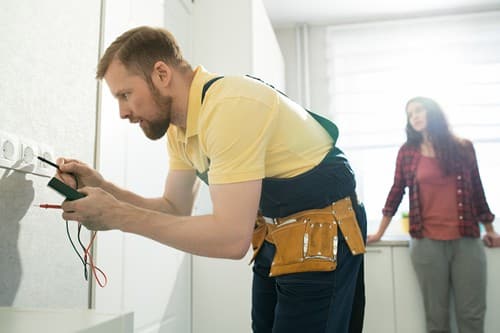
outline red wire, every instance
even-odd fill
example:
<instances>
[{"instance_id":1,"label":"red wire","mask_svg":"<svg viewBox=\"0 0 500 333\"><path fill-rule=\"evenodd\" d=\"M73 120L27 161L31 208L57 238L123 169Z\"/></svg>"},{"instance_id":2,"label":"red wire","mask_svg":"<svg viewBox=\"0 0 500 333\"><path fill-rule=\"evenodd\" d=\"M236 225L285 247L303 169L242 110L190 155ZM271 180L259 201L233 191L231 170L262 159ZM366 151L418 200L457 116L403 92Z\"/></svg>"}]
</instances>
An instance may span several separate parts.
<instances>
[{"instance_id":1,"label":"red wire","mask_svg":"<svg viewBox=\"0 0 500 333\"><path fill-rule=\"evenodd\" d=\"M48 208L55 209L61 209L61 205L51 204L38 204L40 205L36 205L34 206L39 206L37 207L48 209Z\"/></svg>"},{"instance_id":2,"label":"red wire","mask_svg":"<svg viewBox=\"0 0 500 333\"><path fill-rule=\"evenodd\" d=\"M96 281L101 288L105 287L107 284L108 280L106 275L101 269L94 265L93 258L90 252L90 250L97 234L97 232L93 232L91 239L87 247L84 252L84 261L86 261L88 257L89 261L89 265L94 276ZM101 281L97 274L98 271L101 274L104 279L104 283L102 282Z\"/></svg>"},{"instance_id":3,"label":"red wire","mask_svg":"<svg viewBox=\"0 0 500 333\"><path fill-rule=\"evenodd\" d=\"M87 257L89 260L89 265L91 269L92 273L96 280L101 289L107 285L108 280L106 275L101 269L94 265L93 258L90 252L94 242L97 232L93 232L90 241L88 245L84 251L84 262L87 263ZM60 209L62 205L48 204L43 204L35 205L41 208L45 208ZM104 279L104 283L99 279L97 272L101 274Z\"/></svg>"}]
</instances>

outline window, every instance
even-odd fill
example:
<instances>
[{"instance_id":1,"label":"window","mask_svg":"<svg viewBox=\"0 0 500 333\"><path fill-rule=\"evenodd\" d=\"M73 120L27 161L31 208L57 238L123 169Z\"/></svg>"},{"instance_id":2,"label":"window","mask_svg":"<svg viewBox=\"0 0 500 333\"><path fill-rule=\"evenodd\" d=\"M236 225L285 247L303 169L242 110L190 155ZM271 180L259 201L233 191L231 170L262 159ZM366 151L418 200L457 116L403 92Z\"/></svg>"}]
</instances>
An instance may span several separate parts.
<instances>
[{"instance_id":1,"label":"window","mask_svg":"<svg viewBox=\"0 0 500 333\"><path fill-rule=\"evenodd\" d=\"M426 96L434 99L442 106L455 133L474 142L487 199L493 212L500 209L500 191L497 171L500 160L500 11L479 14L329 27L326 34L326 47L331 104L330 117L338 124L341 131L339 145L350 158L358 178L358 193L365 203L369 221L369 232L375 231L381 218L381 211L393 180L397 150L406 139L405 132L406 118L404 108L407 100L415 96ZM390 228L388 234L402 233L398 222L402 212L408 210L408 197L406 194Z\"/></svg>"}]
</instances>

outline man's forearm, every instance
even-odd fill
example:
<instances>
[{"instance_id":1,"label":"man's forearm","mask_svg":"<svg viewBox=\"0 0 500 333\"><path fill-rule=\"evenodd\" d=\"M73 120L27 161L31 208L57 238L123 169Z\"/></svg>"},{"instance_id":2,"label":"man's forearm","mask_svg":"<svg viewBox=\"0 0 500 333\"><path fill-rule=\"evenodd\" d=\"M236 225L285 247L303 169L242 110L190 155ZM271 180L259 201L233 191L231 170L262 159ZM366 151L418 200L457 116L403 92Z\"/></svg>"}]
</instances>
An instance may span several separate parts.
<instances>
[{"instance_id":1,"label":"man's forearm","mask_svg":"<svg viewBox=\"0 0 500 333\"><path fill-rule=\"evenodd\" d=\"M121 188L114 184L110 182L105 182L102 187L105 191L111 194L116 198L121 201L123 201L138 207L155 211L176 215L185 215L175 209L171 203L166 199L162 197L154 198L146 198L125 189Z\"/></svg>"},{"instance_id":2,"label":"man's forearm","mask_svg":"<svg viewBox=\"0 0 500 333\"><path fill-rule=\"evenodd\" d=\"M118 228L125 232L134 233L157 241L168 246L196 255L232 259L241 259L249 249L253 227L253 220L226 221L222 219L218 219L213 215L180 217L146 210L131 206L126 206L115 217L119 224Z\"/></svg>"}]
</instances>

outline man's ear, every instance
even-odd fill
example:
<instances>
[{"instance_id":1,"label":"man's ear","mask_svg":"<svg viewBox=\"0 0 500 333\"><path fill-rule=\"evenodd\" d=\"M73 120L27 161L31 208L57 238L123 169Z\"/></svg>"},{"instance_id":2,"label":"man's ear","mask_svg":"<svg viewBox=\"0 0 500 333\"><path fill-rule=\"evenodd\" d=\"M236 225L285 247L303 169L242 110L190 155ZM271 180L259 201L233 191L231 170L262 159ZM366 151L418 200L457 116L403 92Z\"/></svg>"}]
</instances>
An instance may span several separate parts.
<instances>
[{"instance_id":1,"label":"man's ear","mask_svg":"<svg viewBox=\"0 0 500 333\"><path fill-rule=\"evenodd\" d=\"M172 71L171 67L164 62L162 61L158 61L154 64L153 68L152 77L153 82L159 86L164 87L168 86L170 82L172 75Z\"/></svg>"}]
</instances>

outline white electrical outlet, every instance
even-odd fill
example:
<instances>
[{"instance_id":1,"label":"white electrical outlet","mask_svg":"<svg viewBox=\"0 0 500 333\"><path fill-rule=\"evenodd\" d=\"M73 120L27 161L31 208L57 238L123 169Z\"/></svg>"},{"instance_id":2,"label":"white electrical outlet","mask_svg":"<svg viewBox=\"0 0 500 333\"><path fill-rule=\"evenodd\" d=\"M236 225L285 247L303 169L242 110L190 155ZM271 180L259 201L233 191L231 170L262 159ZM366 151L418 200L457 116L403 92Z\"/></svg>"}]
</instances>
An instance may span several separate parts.
<instances>
[{"instance_id":1,"label":"white electrical outlet","mask_svg":"<svg viewBox=\"0 0 500 333\"><path fill-rule=\"evenodd\" d=\"M39 154L39 149L37 143L31 140L24 138L20 138L20 157L19 155L20 168L17 170L28 172L34 172L36 168L38 163L37 157Z\"/></svg>"},{"instance_id":2,"label":"white electrical outlet","mask_svg":"<svg viewBox=\"0 0 500 333\"><path fill-rule=\"evenodd\" d=\"M17 137L8 133L0 131L0 166L7 168L14 168L19 164L20 150L19 152L20 146L19 141Z\"/></svg>"},{"instance_id":3,"label":"white electrical outlet","mask_svg":"<svg viewBox=\"0 0 500 333\"><path fill-rule=\"evenodd\" d=\"M35 174L48 177L53 177L55 169L38 160L37 156L41 156L52 162L54 158L54 150L50 146L43 144L39 144L34 140L26 138L20 138L13 134L2 131L0 131L0 167L11 169L22 172Z\"/></svg>"},{"instance_id":4,"label":"white electrical outlet","mask_svg":"<svg viewBox=\"0 0 500 333\"><path fill-rule=\"evenodd\" d=\"M56 171L53 166L41 161L38 161L37 173L41 175L52 177L55 173ZM40 156L47 160L55 163L55 156L53 148L47 145L41 144L39 147Z\"/></svg>"}]
</instances>

